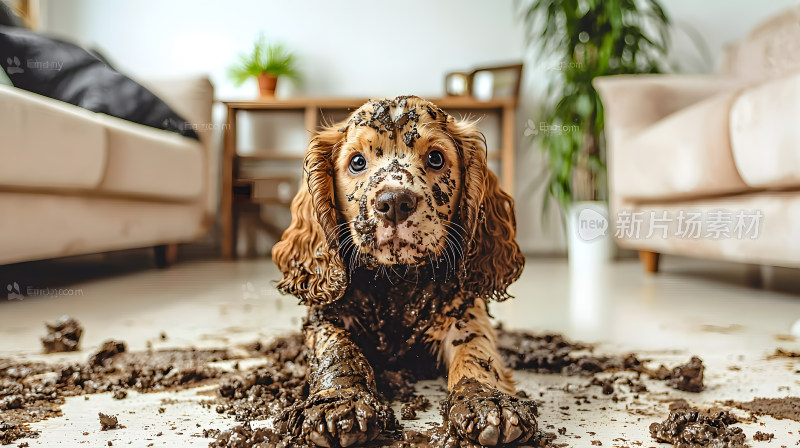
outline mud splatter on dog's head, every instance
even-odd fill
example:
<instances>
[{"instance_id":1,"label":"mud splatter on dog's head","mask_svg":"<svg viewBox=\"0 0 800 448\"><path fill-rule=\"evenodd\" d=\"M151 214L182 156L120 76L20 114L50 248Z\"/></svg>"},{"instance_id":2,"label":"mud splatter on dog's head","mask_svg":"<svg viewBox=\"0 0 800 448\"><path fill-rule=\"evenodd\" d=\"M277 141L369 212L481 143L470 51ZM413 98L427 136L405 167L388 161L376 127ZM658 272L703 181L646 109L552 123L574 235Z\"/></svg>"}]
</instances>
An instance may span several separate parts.
<instances>
[{"instance_id":1,"label":"mud splatter on dog's head","mask_svg":"<svg viewBox=\"0 0 800 448\"><path fill-rule=\"evenodd\" d=\"M284 292L294 294L307 304L332 302L340 297L346 288L350 270L446 263L462 286L485 298L506 299L506 287L518 277L525 263L515 239L513 200L500 189L497 178L487 167L485 140L473 122L457 120L430 102L411 95L369 102L353 112L346 122L321 130L312 140L304 162L304 181L307 188L302 188L292 204L293 222L273 250L273 258L284 275L278 286Z\"/></svg>"},{"instance_id":2,"label":"mud splatter on dog's head","mask_svg":"<svg viewBox=\"0 0 800 448\"><path fill-rule=\"evenodd\" d=\"M378 265L420 265L438 260L445 252L459 248L459 224L454 222L462 184L461 159L456 141L447 132L448 119L453 120L433 104L415 97L401 97L396 99L370 102L358 109L340 130L343 135L332 155L336 207L345 226L349 232L346 238L356 249L345 255L356 263ZM451 258L456 254L448 253Z\"/></svg>"}]
</instances>

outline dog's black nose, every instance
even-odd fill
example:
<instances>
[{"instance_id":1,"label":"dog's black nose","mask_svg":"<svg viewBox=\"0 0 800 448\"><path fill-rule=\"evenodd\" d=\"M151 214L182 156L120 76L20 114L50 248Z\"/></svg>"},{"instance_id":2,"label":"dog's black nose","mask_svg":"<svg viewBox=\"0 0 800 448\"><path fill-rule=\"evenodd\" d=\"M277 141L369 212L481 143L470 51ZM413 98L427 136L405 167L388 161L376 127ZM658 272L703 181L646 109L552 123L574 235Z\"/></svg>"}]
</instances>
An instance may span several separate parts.
<instances>
[{"instance_id":1,"label":"dog's black nose","mask_svg":"<svg viewBox=\"0 0 800 448\"><path fill-rule=\"evenodd\" d=\"M374 207L377 214L383 217L391 223L398 224L406 220L415 210L417 206L417 196L409 190L403 189L396 190L390 189L379 193L376 199Z\"/></svg>"}]
</instances>

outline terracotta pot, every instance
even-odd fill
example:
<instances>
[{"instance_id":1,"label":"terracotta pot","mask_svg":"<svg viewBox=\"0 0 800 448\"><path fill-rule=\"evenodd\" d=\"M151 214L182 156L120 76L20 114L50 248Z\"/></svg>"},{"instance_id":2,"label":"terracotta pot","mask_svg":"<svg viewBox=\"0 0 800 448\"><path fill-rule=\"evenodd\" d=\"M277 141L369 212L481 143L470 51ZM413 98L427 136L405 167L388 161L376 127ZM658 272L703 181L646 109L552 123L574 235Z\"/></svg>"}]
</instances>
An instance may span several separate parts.
<instances>
[{"instance_id":1,"label":"terracotta pot","mask_svg":"<svg viewBox=\"0 0 800 448\"><path fill-rule=\"evenodd\" d=\"M277 81L277 77L266 73L260 75L257 77L260 95L263 99L265 97L269 98L274 97Z\"/></svg>"}]
</instances>

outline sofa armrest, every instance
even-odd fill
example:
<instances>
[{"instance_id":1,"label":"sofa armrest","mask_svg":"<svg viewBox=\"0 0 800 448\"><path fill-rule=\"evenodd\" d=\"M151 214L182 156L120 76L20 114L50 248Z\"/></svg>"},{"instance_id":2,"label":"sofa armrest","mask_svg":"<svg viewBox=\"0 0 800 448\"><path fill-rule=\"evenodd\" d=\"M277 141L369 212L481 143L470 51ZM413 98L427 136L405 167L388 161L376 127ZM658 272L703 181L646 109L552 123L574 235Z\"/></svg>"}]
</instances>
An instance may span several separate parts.
<instances>
[{"instance_id":1,"label":"sofa armrest","mask_svg":"<svg viewBox=\"0 0 800 448\"><path fill-rule=\"evenodd\" d=\"M190 126L198 135L206 150L207 196L207 210L210 215L216 215L219 193L219 172L220 150L216 142L214 134L215 127L212 118L212 108L214 100L214 87L208 77L201 76L183 78L139 80L139 82L158 96L168 104L179 114L186 119Z\"/></svg>"},{"instance_id":2,"label":"sofa armrest","mask_svg":"<svg viewBox=\"0 0 800 448\"><path fill-rule=\"evenodd\" d=\"M102 180L107 160L107 138L102 126L95 120L97 114L61 101L55 100L11 86L0 85L0 135L2 139L0 146L0 187L55 189L61 188L78 189L94 189Z\"/></svg>"},{"instance_id":3,"label":"sofa armrest","mask_svg":"<svg viewBox=\"0 0 800 448\"><path fill-rule=\"evenodd\" d=\"M731 91L744 87L746 82L734 78L706 75L619 75L595 78L593 84L601 97L605 111L606 128L624 131L628 135L644 128L679 110L723 92Z\"/></svg>"},{"instance_id":4,"label":"sofa armrest","mask_svg":"<svg viewBox=\"0 0 800 448\"><path fill-rule=\"evenodd\" d=\"M198 77L141 80L141 83L164 101L180 115L187 120L188 124L193 128L200 138L202 143L207 146L210 142L213 128L212 121L212 109L214 98L214 89L208 77Z\"/></svg>"},{"instance_id":5,"label":"sofa armrest","mask_svg":"<svg viewBox=\"0 0 800 448\"><path fill-rule=\"evenodd\" d=\"M691 196L711 191L728 191L745 187L735 170L730 152L727 125L730 105L737 92L745 86L745 82L732 78L698 75L622 75L595 79L594 84L602 98L605 111L605 123L610 201L612 210L634 197L641 199ZM716 164L725 168L717 169L718 177L705 179L702 167Z\"/></svg>"},{"instance_id":6,"label":"sofa armrest","mask_svg":"<svg viewBox=\"0 0 800 448\"><path fill-rule=\"evenodd\" d=\"M767 81L759 85L744 89L732 105L730 116L730 130L731 148L736 165L743 179L749 186L757 188L796 188L800 183L800 127L797 123L797 118L800 114L800 72L786 77Z\"/></svg>"}]
</instances>

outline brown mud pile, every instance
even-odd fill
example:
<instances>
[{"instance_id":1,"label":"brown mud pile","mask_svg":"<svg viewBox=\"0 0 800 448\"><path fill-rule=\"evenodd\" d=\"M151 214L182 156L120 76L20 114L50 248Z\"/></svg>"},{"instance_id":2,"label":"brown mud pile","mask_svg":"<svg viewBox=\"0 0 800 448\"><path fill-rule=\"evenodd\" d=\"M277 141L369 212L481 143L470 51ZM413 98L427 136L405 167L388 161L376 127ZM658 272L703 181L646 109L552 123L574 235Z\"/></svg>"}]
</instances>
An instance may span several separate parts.
<instances>
[{"instance_id":1,"label":"brown mud pile","mask_svg":"<svg viewBox=\"0 0 800 448\"><path fill-rule=\"evenodd\" d=\"M79 343L83 332L82 326L74 319L67 316L63 316L54 323L45 323L49 333L41 339L43 346L44 353L69 352L78 350Z\"/></svg>"},{"instance_id":2,"label":"brown mud pile","mask_svg":"<svg viewBox=\"0 0 800 448\"><path fill-rule=\"evenodd\" d=\"M733 448L748 447L745 442L746 436L740 428L731 425L738 423L738 419L727 411L714 409L702 411L694 407L678 406L672 409L667 419L660 423L654 423L650 425L650 434L656 441L669 443L679 448Z\"/></svg>"},{"instance_id":3,"label":"brown mud pile","mask_svg":"<svg viewBox=\"0 0 800 448\"><path fill-rule=\"evenodd\" d=\"M122 427L119 424L117 415L108 415L101 412L98 413L99 421L101 426L101 430L105 431Z\"/></svg>"},{"instance_id":4,"label":"brown mud pile","mask_svg":"<svg viewBox=\"0 0 800 448\"><path fill-rule=\"evenodd\" d=\"M759 431L757 431L753 436L753 440L758 441L763 441L768 442L774 438L775 437L773 433L766 433Z\"/></svg>"},{"instance_id":5,"label":"brown mud pile","mask_svg":"<svg viewBox=\"0 0 800 448\"><path fill-rule=\"evenodd\" d=\"M0 445L7 445L20 438L26 438L35 437L37 434L24 428L23 425L17 425L0 422Z\"/></svg>"}]
</instances>

